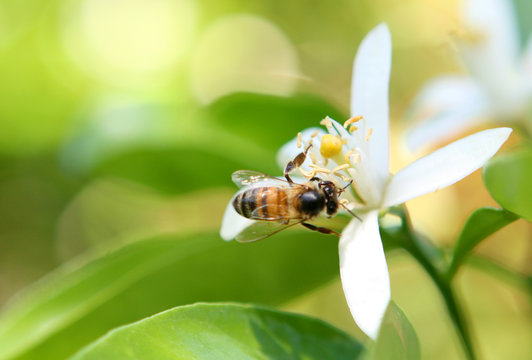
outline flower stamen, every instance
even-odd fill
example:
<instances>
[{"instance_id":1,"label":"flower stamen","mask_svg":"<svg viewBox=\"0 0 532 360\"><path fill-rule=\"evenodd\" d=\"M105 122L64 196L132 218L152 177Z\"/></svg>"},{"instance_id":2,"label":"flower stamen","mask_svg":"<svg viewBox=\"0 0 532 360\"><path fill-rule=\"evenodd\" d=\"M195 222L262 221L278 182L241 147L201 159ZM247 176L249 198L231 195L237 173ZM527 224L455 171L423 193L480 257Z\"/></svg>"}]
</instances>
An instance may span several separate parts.
<instances>
[{"instance_id":1,"label":"flower stamen","mask_svg":"<svg viewBox=\"0 0 532 360\"><path fill-rule=\"evenodd\" d=\"M347 129L349 126L363 119L363 116L355 116L345 121L343 126Z\"/></svg>"},{"instance_id":2,"label":"flower stamen","mask_svg":"<svg viewBox=\"0 0 532 360\"><path fill-rule=\"evenodd\" d=\"M320 124L325 126L329 129L332 128L332 122L331 120L328 116L326 117L320 121Z\"/></svg>"},{"instance_id":3,"label":"flower stamen","mask_svg":"<svg viewBox=\"0 0 532 360\"><path fill-rule=\"evenodd\" d=\"M301 148L302 146L302 133L300 132L298 132L297 137L297 148Z\"/></svg>"},{"instance_id":4,"label":"flower stamen","mask_svg":"<svg viewBox=\"0 0 532 360\"><path fill-rule=\"evenodd\" d=\"M315 170L315 172L319 173L330 174L331 172L332 171L326 168L323 168L315 164L309 164L309 166Z\"/></svg>"},{"instance_id":5,"label":"flower stamen","mask_svg":"<svg viewBox=\"0 0 532 360\"><path fill-rule=\"evenodd\" d=\"M312 138L316 137L319 133L319 130L315 130L310 136Z\"/></svg>"},{"instance_id":6,"label":"flower stamen","mask_svg":"<svg viewBox=\"0 0 532 360\"><path fill-rule=\"evenodd\" d=\"M351 181L351 178L348 177L341 173L335 173L337 174L333 174L335 175L339 177L340 177L343 182L347 182Z\"/></svg>"},{"instance_id":7,"label":"flower stamen","mask_svg":"<svg viewBox=\"0 0 532 360\"><path fill-rule=\"evenodd\" d=\"M317 160L313 153L311 152L309 152L309 155L311 159L314 164L317 164Z\"/></svg>"},{"instance_id":8,"label":"flower stamen","mask_svg":"<svg viewBox=\"0 0 532 360\"><path fill-rule=\"evenodd\" d=\"M348 131L351 133L354 133L357 129L358 131L358 127L354 125L352 125L350 126Z\"/></svg>"},{"instance_id":9,"label":"flower stamen","mask_svg":"<svg viewBox=\"0 0 532 360\"><path fill-rule=\"evenodd\" d=\"M355 150L354 149L350 149L347 153L346 152L344 157L346 161L346 163L347 163L352 165L353 163L351 161L351 156L355 154Z\"/></svg>"},{"instance_id":10,"label":"flower stamen","mask_svg":"<svg viewBox=\"0 0 532 360\"><path fill-rule=\"evenodd\" d=\"M313 170L309 172L307 172L301 168L298 168L300 172L305 178L309 178L309 179L315 176L316 174L316 170Z\"/></svg>"},{"instance_id":11,"label":"flower stamen","mask_svg":"<svg viewBox=\"0 0 532 360\"><path fill-rule=\"evenodd\" d=\"M373 128L370 128L368 131L367 135L366 136L366 141L369 141L371 136L373 132Z\"/></svg>"},{"instance_id":12,"label":"flower stamen","mask_svg":"<svg viewBox=\"0 0 532 360\"><path fill-rule=\"evenodd\" d=\"M331 171L334 173L336 173L346 169L349 168L350 165L348 164L342 164L344 165L340 165L336 167Z\"/></svg>"}]
</instances>

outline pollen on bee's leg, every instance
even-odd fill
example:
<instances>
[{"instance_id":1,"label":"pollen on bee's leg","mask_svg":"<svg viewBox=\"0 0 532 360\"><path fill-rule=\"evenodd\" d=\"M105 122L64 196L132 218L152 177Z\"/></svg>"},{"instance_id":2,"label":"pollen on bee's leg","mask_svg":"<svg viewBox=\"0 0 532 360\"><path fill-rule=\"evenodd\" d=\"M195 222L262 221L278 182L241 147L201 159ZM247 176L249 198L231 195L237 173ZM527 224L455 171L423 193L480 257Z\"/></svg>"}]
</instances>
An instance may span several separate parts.
<instances>
[{"instance_id":1,"label":"pollen on bee's leg","mask_svg":"<svg viewBox=\"0 0 532 360\"><path fill-rule=\"evenodd\" d=\"M297 135L297 148L301 148L302 146L302 134L300 131Z\"/></svg>"},{"instance_id":2,"label":"pollen on bee's leg","mask_svg":"<svg viewBox=\"0 0 532 360\"><path fill-rule=\"evenodd\" d=\"M339 202L344 205L346 205L350 202L346 199L340 199Z\"/></svg>"},{"instance_id":3,"label":"pollen on bee's leg","mask_svg":"<svg viewBox=\"0 0 532 360\"><path fill-rule=\"evenodd\" d=\"M337 136L332 135L328 134L322 135L321 141L320 152L323 157L327 158L331 158L339 154L342 148L343 144L342 140Z\"/></svg>"},{"instance_id":4,"label":"pollen on bee's leg","mask_svg":"<svg viewBox=\"0 0 532 360\"><path fill-rule=\"evenodd\" d=\"M352 117L346 121L345 121L343 126L347 129L349 126L363 119L363 116L355 116L353 117Z\"/></svg>"}]
</instances>

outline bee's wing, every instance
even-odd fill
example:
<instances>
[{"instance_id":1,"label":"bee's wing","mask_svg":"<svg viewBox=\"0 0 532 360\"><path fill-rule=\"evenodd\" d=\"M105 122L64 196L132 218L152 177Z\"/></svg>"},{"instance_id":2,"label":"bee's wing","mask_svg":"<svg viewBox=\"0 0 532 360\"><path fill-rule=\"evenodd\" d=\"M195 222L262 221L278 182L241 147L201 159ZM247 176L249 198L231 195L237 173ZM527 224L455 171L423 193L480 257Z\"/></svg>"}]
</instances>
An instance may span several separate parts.
<instances>
[{"instance_id":1,"label":"bee's wing","mask_svg":"<svg viewBox=\"0 0 532 360\"><path fill-rule=\"evenodd\" d=\"M237 170L232 175L232 180L237 186L242 187L254 185L258 183L267 182L270 184L275 185L276 183L281 186L285 186L290 183L285 180L277 178L261 172L250 170ZM299 185L298 183L293 185Z\"/></svg>"},{"instance_id":2,"label":"bee's wing","mask_svg":"<svg viewBox=\"0 0 532 360\"><path fill-rule=\"evenodd\" d=\"M236 237L237 242L251 242L261 240L268 237L273 235L283 230L293 226L301 223L303 220L297 220L287 224L283 224L278 222L272 221L257 221L246 228L240 233Z\"/></svg>"}]
</instances>

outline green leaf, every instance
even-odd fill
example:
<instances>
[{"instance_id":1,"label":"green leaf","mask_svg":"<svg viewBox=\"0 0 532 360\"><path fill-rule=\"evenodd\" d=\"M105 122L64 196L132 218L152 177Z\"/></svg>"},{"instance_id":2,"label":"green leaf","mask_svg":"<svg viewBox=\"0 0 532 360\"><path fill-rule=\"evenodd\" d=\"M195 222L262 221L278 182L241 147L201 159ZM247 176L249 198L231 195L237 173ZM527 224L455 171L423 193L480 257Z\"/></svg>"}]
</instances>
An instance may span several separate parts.
<instances>
[{"instance_id":1,"label":"green leaf","mask_svg":"<svg viewBox=\"0 0 532 360\"><path fill-rule=\"evenodd\" d=\"M462 231L455 247L452 261L447 274L450 278L455 274L459 267L475 246L479 244L484 239L517 219L517 216L503 209L485 207L476 210L468 219Z\"/></svg>"},{"instance_id":2,"label":"green leaf","mask_svg":"<svg viewBox=\"0 0 532 360\"><path fill-rule=\"evenodd\" d=\"M113 328L151 315L176 306L201 301L234 301L279 304L302 294L328 281L338 274L337 239L305 231L286 231L264 241L248 244L222 241L217 234L190 236L170 236L151 239L131 244L85 264L65 266L17 296L5 307L0 315L0 359L56 359L66 357Z\"/></svg>"},{"instance_id":3,"label":"green leaf","mask_svg":"<svg viewBox=\"0 0 532 360\"><path fill-rule=\"evenodd\" d=\"M231 173L239 169L252 167L251 161L247 163L243 160L235 156L229 157L214 150L177 147L163 150L151 149L139 149L120 156L115 157L103 163L94 170L94 176L100 176L124 178L142 184L147 185L165 194L173 195L209 187L226 186L236 189L231 180ZM272 170L272 166L268 166L266 170ZM271 157L272 165L274 156L272 153Z\"/></svg>"},{"instance_id":4,"label":"green leaf","mask_svg":"<svg viewBox=\"0 0 532 360\"><path fill-rule=\"evenodd\" d=\"M96 359L100 360L111 359L290 359L327 360L356 359L362 350L362 345L346 334L321 321L300 315L286 313L250 305L224 304L196 304L176 308L127 326L116 329L76 354L72 359L83 360Z\"/></svg>"},{"instance_id":5,"label":"green leaf","mask_svg":"<svg viewBox=\"0 0 532 360\"><path fill-rule=\"evenodd\" d=\"M512 154L500 156L490 161L483 171L484 181L492 197L504 208L532 222L532 148L526 148Z\"/></svg>"},{"instance_id":6,"label":"green leaf","mask_svg":"<svg viewBox=\"0 0 532 360\"><path fill-rule=\"evenodd\" d=\"M390 302L382 323L377 340L373 348L370 350L368 359L375 360L416 360L420 359L420 355L419 342L416 333L414 329L400 308L394 302Z\"/></svg>"},{"instance_id":7,"label":"green leaf","mask_svg":"<svg viewBox=\"0 0 532 360\"><path fill-rule=\"evenodd\" d=\"M278 172L275 162L275 152L266 150L247 139L238 137L224 130L216 130L199 121L204 115L198 111L187 114L188 118L176 120L176 110L156 106L150 107L144 107L121 109L125 114L112 112L103 119L87 125L63 148L60 158L62 167L68 172L79 175L115 177L124 178L149 186L167 194L176 194L206 187L232 185L231 174L234 170L260 167L260 171ZM112 127L105 121L108 117L113 119Z\"/></svg>"},{"instance_id":8,"label":"green leaf","mask_svg":"<svg viewBox=\"0 0 532 360\"><path fill-rule=\"evenodd\" d=\"M275 161L275 154L282 145L296 136L298 132L306 128L319 125L319 121L327 115L343 118L331 105L314 96L304 95L284 97L244 93L238 93L221 99L210 106L202 109L190 108L177 109L166 106L133 106L122 109L114 109L101 120L88 125L62 150L61 161L64 168L75 173L126 178L152 187L164 193L175 194L206 187L231 185L231 172L240 169L252 169L276 175L282 173ZM107 118L113 118L113 127L109 126Z\"/></svg>"},{"instance_id":9,"label":"green leaf","mask_svg":"<svg viewBox=\"0 0 532 360\"><path fill-rule=\"evenodd\" d=\"M297 136L298 132L310 127L320 127L319 122L328 115L341 122L346 116L328 103L315 96L307 95L297 95L290 97L285 97L246 93L238 93L221 99L208 108L206 116L212 125L235 134L239 137L251 140L254 143L259 144L265 148L275 152L284 144Z\"/></svg>"}]
</instances>

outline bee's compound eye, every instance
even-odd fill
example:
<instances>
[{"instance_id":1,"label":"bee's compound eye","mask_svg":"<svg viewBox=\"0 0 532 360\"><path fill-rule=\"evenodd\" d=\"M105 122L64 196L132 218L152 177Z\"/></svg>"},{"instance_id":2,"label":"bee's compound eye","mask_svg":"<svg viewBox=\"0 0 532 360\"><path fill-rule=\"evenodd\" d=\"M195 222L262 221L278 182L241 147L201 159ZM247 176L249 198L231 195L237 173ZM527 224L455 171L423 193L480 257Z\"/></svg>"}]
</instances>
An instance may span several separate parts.
<instances>
[{"instance_id":1,"label":"bee's compound eye","mask_svg":"<svg viewBox=\"0 0 532 360\"><path fill-rule=\"evenodd\" d=\"M305 214L310 216L314 216L319 214L325 205L325 199L318 191L312 190L313 191L308 191L300 195L300 211Z\"/></svg>"}]
</instances>

